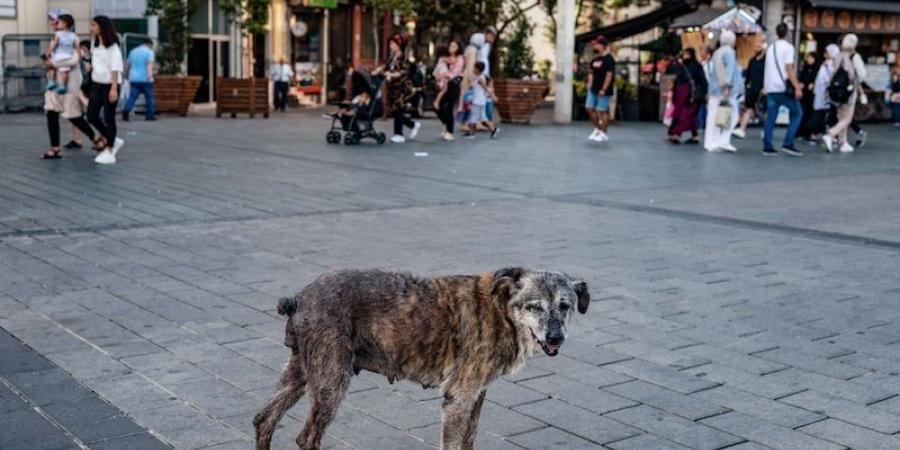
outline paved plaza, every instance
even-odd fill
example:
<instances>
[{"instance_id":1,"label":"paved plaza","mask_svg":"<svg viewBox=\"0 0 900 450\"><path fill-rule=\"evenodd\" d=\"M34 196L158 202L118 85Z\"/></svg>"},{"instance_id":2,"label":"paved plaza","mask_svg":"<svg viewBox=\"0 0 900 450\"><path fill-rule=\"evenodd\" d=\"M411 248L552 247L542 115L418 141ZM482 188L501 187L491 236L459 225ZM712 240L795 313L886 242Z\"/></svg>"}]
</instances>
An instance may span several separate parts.
<instances>
[{"instance_id":1,"label":"paved plaza","mask_svg":"<svg viewBox=\"0 0 900 450\"><path fill-rule=\"evenodd\" d=\"M269 398L290 351L282 345L284 325L274 310L277 298L292 294L327 269L380 266L423 274L472 273L516 265L558 269L587 278L593 300L587 315L577 317L559 357L535 356L520 373L496 381L489 390L479 428L477 449L900 449L900 157L900 129L871 125L869 144L853 155L827 154L807 146L804 158L762 157L760 140L737 141L738 154L708 154L696 146L664 144L662 126L648 123L615 125L608 144L589 143L587 126L505 126L500 140L437 142L438 124L428 120L418 141L400 145L329 146L320 112L276 114L270 119L161 118L158 122L119 123L126 142L115 166L95 166L90 151L68 152L57 162L36 159L47 143L44 119L38 115L0 115L0 431L0 448L53 449L251 449L253 415ZM434 449L438 444L441 398L438 391L364 372L356 377L325 442L333 449ZM306 417L306 399L291 410L276 433L275 447L289 450Z\"/></svg>"}]
</instances>

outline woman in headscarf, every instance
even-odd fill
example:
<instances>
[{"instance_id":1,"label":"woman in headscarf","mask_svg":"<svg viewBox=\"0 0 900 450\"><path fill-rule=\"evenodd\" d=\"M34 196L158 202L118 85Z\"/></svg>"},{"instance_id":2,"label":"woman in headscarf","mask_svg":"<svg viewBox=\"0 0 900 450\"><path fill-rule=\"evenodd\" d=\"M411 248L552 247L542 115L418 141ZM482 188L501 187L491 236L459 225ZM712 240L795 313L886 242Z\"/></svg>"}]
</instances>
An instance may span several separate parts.
<instances>
[{"instance_id":1,"label":"woman in headscarf","mask_svg":"<svg viewBox=\"0 0 900 450\"><path fill-rule=\"evenodd\" d=\"M743 95L744 87L742 72L736 58L736 53L734 48L736 37L734 33L728 30L723 30L719 39L719 47L712 55L712 70L709 77L709 97L707 105L707 114L704 138L704 148L709 152L726 151L736 153L737 149L731 144L731 136L738 119L738 99ZM730 117L724 127L719 127L716 122L719 110L723 104L730 108Z\"/></svg>"},{"instance_id":2,"label":"woman in headscarf","mask_svg":"<svg viewBox=\"0 0 900 450\"><path fill-rule=\"evenodd\" d=\"M803 95L801 98L801 107L803 111L803 117L812 117L813 112L814 92L815 81L820 64L817 63L816 55L809 51L804 58L804 64L798 75L798 79L802 86ZM802 122L797 135L811 145L817 144L812 135L813 133L810 126L810 121Z\"/></svg>"},{"instance_id":3,"label":"woman in headscarf","mask_svg":"<svg viewBox=\"0 0 900 450\"><path fill-rule=\"evenodd\" d=\"M827 94L827 89L832 75L834 71L834 60L840 52L839 47L834 44L830 44L826 47L824 55L825 59L819 68L814 82L812 115L808 123L809 130L813 137L825 131L827 117L831 107Z\"/></svg>"},{"instance_id":4,"label":"woman in headscarf","mask_svg":"<svg viewBox=\"0 0 900 450\"><path fill-rule=\"evenodd\" d=\"M686 48L682 53L682 57L680 62L670 65L667 72L676 75L673 90L674 117L668 131L668 138L671 143L680 144L681 135L685 132L690 131L692 136L690 143L699 143L697 116L698 107L705 97L708 86L703 68L697 60L695 48Z\"/></svg>"},{"instance_id":5,"label":"woman in headscarf","mask_svg":"<svg viewBox=\"0 0 900 450\"><path fill-rule=\"evenodd\" d=\"M749 61L747 67L744 72L745 88L744 109L739 122L739 127L733 132L734 136L743 139L746 137L746 131L750 121L756 114L757 101L759 101L763 88L765 68L765 58L766 42L763 40L757 43L754 56Z\"/></svg>"},{"instance_id":6,"label":"woman in headscarf","mask_svg":"<svg viewBox=\"0 0 900 450\"><path fill-rule=\"evenodd\" d=\"M409 77L410 66L406 59L405 47L406 39L399 33L394 33L391 37L389 43L389 55L387 63L372 74L383 74L387 83L387 96L394 122L394 134L390 141L397 143L404 143L406 139L403 134L403 127L411 128L408 137L411 140L415 138L421 126L420 122L411 120L407 113L409 99L414 95L415 89Z\"/></svg>"},{"instance_id":7,"label":"woman in headscarf","mask_svg":"<svg viewBox=\"0 0 900 450\"><path fill-rule=\"evenodd\" d=\"M833 103L837 103L837 123L826 131L822 138L827 151L832 152L837 142L840 151L846 153L853 152L854 148L847 140L847 130L852 122L855 111L855 105L860 96L861 82L866 76L866 70L862 58L856 51L856 46L859 38L853 33L849 33L841 40L841 51L834 61L835 72L831 75L833 81L836 74L842 69L846 72L849 78L849 86L853 87L852 92L844 103L834 98L831 99Z\"/></svg>"}]
</instances>

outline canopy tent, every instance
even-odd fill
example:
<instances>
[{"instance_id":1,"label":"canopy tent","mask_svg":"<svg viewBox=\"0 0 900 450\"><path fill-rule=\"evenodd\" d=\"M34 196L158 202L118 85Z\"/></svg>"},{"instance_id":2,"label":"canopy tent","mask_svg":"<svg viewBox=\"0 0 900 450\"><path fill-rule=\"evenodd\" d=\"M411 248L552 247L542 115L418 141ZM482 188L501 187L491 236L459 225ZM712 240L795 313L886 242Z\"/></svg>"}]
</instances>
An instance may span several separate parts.
<instances>
[{"instance_id":1,"label":"canopy tent","mask_svg":"<svg viewBox=\"0 0 900 450\"><path fill-rule=\"evenodd\" d=\"M628 20L576 35L576 51L580 53L586 44L598 36L603 35L611 41L628 37L635 35L667 23L674 18L698 9L699 0L673 0L664 2L659 8L648 13Z\"/></svg>"},{"instance_id":2,"label":"canopy tent","mask_svg":"<svg viewBox=\"0 0 900 450\"><path fill-rule=\"evenodd\" d=\"M706 29L719 31L727 29L737 34L749 34L763 32L764 28L756 22L760 16L759 10L740 7L735 7L720 15L701 27Z\"/></svg>"}]
</instances>

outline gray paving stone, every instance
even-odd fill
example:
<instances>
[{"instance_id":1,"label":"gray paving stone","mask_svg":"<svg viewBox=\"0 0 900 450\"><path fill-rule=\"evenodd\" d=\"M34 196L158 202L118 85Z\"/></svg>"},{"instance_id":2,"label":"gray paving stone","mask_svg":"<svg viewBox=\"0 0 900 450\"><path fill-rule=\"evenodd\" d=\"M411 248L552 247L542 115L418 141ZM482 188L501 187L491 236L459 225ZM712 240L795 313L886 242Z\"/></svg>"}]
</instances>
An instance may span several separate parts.
<instances>
[{"instance_id":1,"label":"gray paving stone","mask_svg":"<svg viewBox=\"0 0 900 450\"><path fill-rule=\"evenodd\" d=\"M568 450L597 449L601 448L599 445L589 442L570 434L556 428L549 427L508 438L510 442L527 449L564 449Z\"/></svg>"},{"instance_id":2,"label":"gray paving stone","mask_svg":"<svg viewBox=\"0 0 900 450\"><path fill-rule=\"evenodd\" d=\"M821 358L816 358L797 352L781 349L776 349L754 354L756 356L807 370L843 380L848 380L864 374L867 370Z\"/></svg>"},{"instance_id":3,"label":"gray paving stone","mask_svg":"<svg viewBox=\"0 0 900 450\"><path fill-rule=\"evenodd\" d=\"M763 375L781 370L789 366L782 364L776 363L754 356L745 355L718 347L712 345L703 344L678 350L679 353L683 353L707 359L718 363L723 366L759 375Z\"/></svg>"},{"instance_id":4,"label":"gray paving stone","mask_svg":"<svg viewBox=\"0 0 900 450\"><path fill-rule=\"evenodd\" d=\"M638 406L613 412L605 416L644 430L668 440L696 449L717 449L742 442L744 439L733 434L729 434L674 415L666 412L645 406Z\"/></svg>"},{"instance_id":5,"label":"gray paving stone","mask_svg":"<svg viewBox=\"0 0 900 450\"><path fill-rule=\"evenodd\" d=\"M693 375L699 378L739 389L769 399L777 399L807 389L801 386L783 384L774 380L774 377L765 377L722 366L715 363L683 371L684 373Z\"/></svg>"},{"instance_id":6,"label":"gray paving stone","mask_svg":"<svg viewBox=\"0 0 900 450\"><path fill-rule=\"evenodd\" d=\"M512 407L518 405L537 401L548 398L548 394L529 389L518 384L503 379L499 379L491 383L487 391L486 399L506 407Z\"/></svg>"},{"instance_id":7,"label":"gray paving stone","mask_svg":"<svg viewBox=\"0 0 900 450\"><path fill-rule=\"evenodd\" d=\"M45 450L77 449L72 440L60 430L41 418L37 412L29 409L23 409L0 414L0 423L4 423L4 433L0 433L0 448L31 448Z\"/></svg>"},{"instance_id":8,"label":"gray paving stone","mask_svg":"<svg viewBox=\"0 0 900 450\"><path fill-rule=\"evenodd\" d=\"M427 404L415 401L396 393L383 392L380 388L355 393L348 396L346 400L347 404L389 425L402 430L421 427L440 422L440 409Z\"/></svg>"},{"instance_id":9,"label":"gray paving stone","mask_svg":"<svg viewBox=\"0 0 900 450\"><path fill-rule=\"evenodd\" d=\"M641 381L633 381L631 382L608 387L605 390L636 401L677 415L692 420L696 420L726 412L729 410L718 405L722 403L714 402L710 397L700 395L709 392L714 392L721 388L700 392L694 395L690 396Z\"/></svg>"},{"instance_id":10,"label":"gray paving stone","mask_svg":"<svg viewBox=\"0 0 900 450\"><path fill-rule=\"evenodd\" d=\"M846 447L836 444L756 418L737 412L733 412L701 420L700 423L747 439L775 449L815 449L828 450L833 449L838 450Z\"/></svg>"},{"instance_id":11,"label":"gray paving stone","mask_svg":"<svg viewBox=\"0 0 900 450\"><path fill-rule=\"evenodd\" d=\"M164 450L171 449L171 447L162 443L157 439L146 432L99 442L95 442L91 444L91 450Z\"/></svg>"},{"instance_id":12,"label":"gray paving stone","mask_svg":"<svg viewBox=\"0 0 900 450\"><path fill-rule=\"evenodd\" d=\"M581 409L575 406L557 399L549 399L514 407L513 409L534 418L567 432L596 443L605 444L640 434L640 430Z\"/></svg>"},{"instance_id":13,"label":"gray paving stone","mask_svg":"<svg viewBox=\"0 0 900 450\"><path fill-rule=\"evenodd\" d=\"M780 399L780 401L823 414L857 425L862 426L887 434L900 433L900 415L895 415L888 412L834 397L810 391L806 391Z\"/></svg>"},{"instance_id":14,"label":"gray paving stone","mask_svg":"<svg viewBox=\"0 0 900 450\"><path fill-rule=\"evenodd\" d=\"M882 387L859 383L854 380L847 381L839 380L820 374L793 368L787 370L767 375L762 379L770 380L787 385L810 389L817 392L840 397L858 403L867 404L893 397L894 393Z\"/></svg>"},{"instance_id":15,"label":"gray paving stone","mask_svg":"<svg viewBox=\"0 0 900 450\"><path fill-rule=\"evenodd\" d=\"M529 388L549 395L553 397L600 414L636 405L637 403L620 396L616 395L573 381L553 375L525 381L518 383Z\"/></svg>"},{"instance_id":16,"label":"gray paving stone","mask_svg":"<svg viewBox=\"0 0 900 450\"><path fill-rule=\"evenodd\" d=\"M844 445L850 448L859 449L886 450L900 448L900 436L890 436L834 419L828 419L805 426L797 430L826 440Z\"/></svg>"},{"instance_id":17,"label":"gray paving stone","mask_svg":"<svg viewBox=\"0 0 900 450\"><path fill-rule=\"evenodd\" d=\"M825 419L823 415L815 413L737 389L726 386L721 386L716 388L696 393L692 397L706 400L706 401L727 407L736 411L762 419L787 428L795 428Z\"/></svg>"},{"instance_id":18,"label":"gray paving stone","mask_svg":"<svg viewBox=\"0 0 900 450\"><path fill-rule=\"evenodd\" d=\"M717 383L712 382L689 375L671 368L655 364L637 359L635 359L614 364L607 367L611 370L625 374L631 377L662 386L675 391L687 394L714 387Z\"/></svg>"},{"instance_id":19,"label":"gray paving stone","mask_svg":"<svg viewBox=\"0 0 900 450\"><path fill-rule=\"evenodd\" d=\"M605 445L614 450L682 450L690 448L673 442L664 440L650 434L644 434ZM739 448L737 446L728 448Z\"/></svg>"}]
</instances>

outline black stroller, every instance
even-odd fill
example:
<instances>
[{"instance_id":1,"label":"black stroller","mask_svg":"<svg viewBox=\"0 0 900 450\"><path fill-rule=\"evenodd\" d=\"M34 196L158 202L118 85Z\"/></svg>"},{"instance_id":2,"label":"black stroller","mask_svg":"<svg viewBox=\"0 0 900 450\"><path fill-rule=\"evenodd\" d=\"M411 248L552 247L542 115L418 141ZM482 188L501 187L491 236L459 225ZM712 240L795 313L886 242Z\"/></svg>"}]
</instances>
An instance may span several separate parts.
<instances>
[{"instance_id":1,"label":"black stroller","mask_svg":"<svg viewBox=\"0 0 900 450\"><path fill-rule=\"evenodd\" d=\"M343 141L345 145L355 145L365 138L372 138L380 145L385 143L387 135L374 129L374 120L382 113L382 102L381 87L382 81L380 77L373 79L366 70L354 70L351 76L351 99L365 93L369 95L369 104L357 104L349 102L344 102L337 104L340 108L354 111L353 115L336 113L331 115L332 119L331 129L326 133L326 141L331 144L341 143L343 131Z\"/></svg>"}]
</instances>

